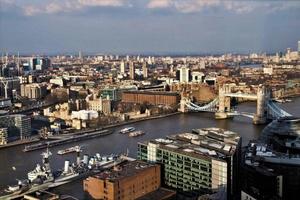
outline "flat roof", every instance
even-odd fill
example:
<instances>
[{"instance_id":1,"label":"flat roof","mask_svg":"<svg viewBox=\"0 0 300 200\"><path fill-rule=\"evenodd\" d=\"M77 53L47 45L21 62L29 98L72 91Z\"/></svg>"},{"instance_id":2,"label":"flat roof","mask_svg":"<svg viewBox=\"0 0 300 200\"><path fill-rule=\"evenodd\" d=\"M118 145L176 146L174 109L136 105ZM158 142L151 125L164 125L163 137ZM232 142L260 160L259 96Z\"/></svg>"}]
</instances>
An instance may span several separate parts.
<instances>
[{"instance_id":1,"label":"flat roof","mask_svg":"<svg viewBox=\"0 0 300 200\"><path fill-rule=\"evenodd\" d=\"M108 180L113 182L124 178L133 176L137 174L145 169L157 166L156 164L153 164L138 160L133 160L135 161L127 161L116 166L112 168L95 175L93 177L104 180Z\"/></svg>"},{"instance_id":2,"label":"flat roof","mask_svg":"<svg viewBox=\"0 0 300 200\"><path fill-rule=\"evenodd\" d=\"M218 128L205 128L201 129L193 129L193 133L181 133L167 136L166 140L162 138L155 139L149 140L151 141L140 142L140 144L148 145L149 143L159 145L159 148L197 158L206 160L210 160L211 158L215 158L220 160L224 160L228 156L232 156L236 151L240 142L240 137L237 133Z\"/></svg>"}]
</instances>

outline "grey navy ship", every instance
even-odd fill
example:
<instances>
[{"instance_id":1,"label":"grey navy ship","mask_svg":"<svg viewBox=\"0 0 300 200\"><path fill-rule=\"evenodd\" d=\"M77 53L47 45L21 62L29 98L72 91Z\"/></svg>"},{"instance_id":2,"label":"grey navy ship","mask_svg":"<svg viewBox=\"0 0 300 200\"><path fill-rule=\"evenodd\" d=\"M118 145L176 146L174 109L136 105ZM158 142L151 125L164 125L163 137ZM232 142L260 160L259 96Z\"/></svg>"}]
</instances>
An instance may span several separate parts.
<instances>
[{"instance_id":1,"label":"grey navy ship","mask_svg":"<svg viewBox=\"0 0 300 200\"><path fill-rule=\"evenodd\" d=\"M116 155L105 156L101 156L97 153L94 157L90 157L87 155L83 155L83 160L80 159L80 155L81 149L77 147L77 158L76 163L71 163L67 160L65 161L63 170L53 172L50 166L49 158L52 154L47 148L46 152L42 153L43 160L43 164L37 164L35 168L31 171L27 173L27 179L22 180L18 180L16 185L9 186L4 190L0 192L0 200L11 199L24 196L26 194L41 190L45 190L49 188L56 187L70 182L76 179L83 178L101 171L101 170L112 166L116 163L121 161L120 157Z\"/></svg>"}]
</instances>

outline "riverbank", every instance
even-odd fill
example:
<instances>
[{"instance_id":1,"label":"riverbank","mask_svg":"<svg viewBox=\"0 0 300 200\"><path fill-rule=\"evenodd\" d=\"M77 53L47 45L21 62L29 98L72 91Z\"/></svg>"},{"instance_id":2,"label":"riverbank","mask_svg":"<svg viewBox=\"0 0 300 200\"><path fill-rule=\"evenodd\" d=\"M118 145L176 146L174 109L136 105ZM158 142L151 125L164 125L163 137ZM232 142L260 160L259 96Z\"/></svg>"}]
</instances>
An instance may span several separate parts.
<instances>
[{"instance_id":1,"label":"riverbank","mask_svg":"<svg viewBox=\"0 0 300 200\"><path fill-rule=\"evenodd\" d=\"M113 133L113 131L111 130L107 130L108 129L104 130L98 131L95 132L82 134L74 136L62 136L61 139L59 139L51 141L46 141L39 143L31 145L25 146L24 150L22 151L27 152L42 149L44 149L48 147L52 147L70 143L73 143L79 141L86 140L94 138L108 135Z\"/></svg>"},{"instance_id":2,"label":"riverbank","mask_svg":"<svg viewBox=\"0 0 300 200\"><path fill-rule=\"evenodd\" d=\"M17 146L19 145L23 145L35 143L41 140L36 136L32 136L31 138L20 140L14 141L7 144L3 145L0 146L0 150L6 148Z\"/></svg>"},{"instance_id":3,"label":"riverbank","mask_svg":"<svg viewBox=\"0 0 300 200\"><path fill-rule=\"evenodd\" d=\"M175 113L171 113L162 115L153 116L142 118L131 120L123 122L121 122L114 124L103 126L102 129L106 129L122 126L131 124L144 121L148 120L152 120L157 119L164 118L175 115L182 113L180 112L173 112Z\"/></svg>"},{"instance_id":4,"label":"riverbank","mask_svg":"<svg viewBox=\"0 0 300 200\"><path fill-rule=\"evenodd\" d=\"M84 134L90 133L106 129L111 129L117 127L131 124L144 121L149 120L164 118L175 115L180 114L180 112L176 112L167 114L161 115L159 115L141 118L127 121L121 122L114 124L107 125L100 128L94 129L88 129L77 131L72 132L72 133L65 134L65 136L70 136ZM22 145L30 144L40 142L38 141L42 141L37 137L39 136L32 136L32 137L27 139L11 142L7 144L3 145L0 146L0 150L6 148ZM53 138L49 138L52 139L59 139L54 136ZM104 136L105 134L101 135Z\"/></svg>"}]
</instances>

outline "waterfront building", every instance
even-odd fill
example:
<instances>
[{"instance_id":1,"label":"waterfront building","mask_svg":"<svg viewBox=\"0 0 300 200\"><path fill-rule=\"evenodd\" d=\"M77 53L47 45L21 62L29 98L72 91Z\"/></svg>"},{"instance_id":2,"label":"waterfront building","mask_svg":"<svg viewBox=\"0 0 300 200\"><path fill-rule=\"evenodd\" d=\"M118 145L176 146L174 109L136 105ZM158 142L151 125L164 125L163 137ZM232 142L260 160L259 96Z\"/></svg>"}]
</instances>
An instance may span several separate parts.
<instances>
[{"instance_id":1,"label":"waterfront building","mask_svg":"<svg viewBox=\"0 0 300 200\"><path fill-rule=\"evenodd\" d=\"M243 152L242 167L242 178L241 199L245 200L251 197L253 200L258 199L286 199L293 200L299 199L298 196L300 185L299 179L300 175L300 136L299 132L300 128L300 118L284 118L275 120L264 129L259 140L250 142Z\"/></svg>"},{"instance_id":2,"label":"waterfront building","mask_svg":"<svg viewBox=\"0 0 300 200\"><path fill-rule=\"evenodd\" d=\"M111 100L110 100L108 95L107 98L107 99L103 99L101 96L99 99L89 100L87 101L88 109L90 110L102 112L107 115L112 113L111 104Z\"/></svg>"},{"instance_id":3,"label":"waterfront building","mask_svg":"<svg viewBox=\"0 0 300 200\"><path fill-rule=\"evenodd\" d=\"M239 167L241 143L241 138L237 133L217 128L194 129L192 133L184 133L168 136L166 140L161 138L138 143L138 158L145 161L161 164L163 173L162 178L164 185L175 189L189 196L199 196L205 194L217 193L220 199L231 199L238 193Z\"/></svg>"},{"instance_id":4,"label":"waterfront building","mask_svg":"<svg viewBox=\"0 0 300 200\"><path fill-rule=\"evenodd\" d=\"M0 145L4 145L7 144L8 140L8 135L7 128L0 128Z\"/></svg>"},{"instance_id":5,"label":"waterfront building","mask_svg":"<svg viewBox=\"0 0 300 200\"><path fill-rule=\"evenodd\" d=\"M112 169L104 171L98 174L85 179L83 183L84 189L92 198L97 199L106 199L115 200L122 199L126 200L133 199L146 199L147 195L155 192L159 192L160 186L161 185L160 178L160 166L156 164L152 164L140 161L128 161L122 164L117 165ZM165 197L169 197L174 195L174 192L168 190L168 195L165 195ZM161 197L156 199L167 199L162 197Z\"/></svg>"},{"instance_id":6,"label":"waterfront building","mask_svg":"<svg viewBox=\"0 0 300 200\"><path fill-rule=\"evenodd\" d=\"M20 114L16 114L18 115L13 115L15 123L15 127L16 126L18 130L20 135L20 139L24 139L29 137L31 134L31 118L28 116Z\"/></svg>"},{"instance_id":7,"label":"waterfront building","mask_svg":"<svg viewBox=\"0 0 300 200\"><path fill-rule=\"evenodd\" d=\"M146 102L153 105L176 105L178 104L180 100L180 96L178 93L174 92L165 92L147 91L126 91L122 93L122 102L129 103L137 103L142 104Z\"/></svg>"},{"instance_id":8,"label":"waterfront building","mask_svg":"<svg viewBox=\"0 0 300 200\"><path fill-rule=\"evenodd\" d=\"M135 67L133 62L131 62L133 61L129 62L129 71L130 79L134 80L135 78Z\"/></svg>"},{"instance_id":9,"label":"waterfront building","mask_svg":"<svg viewBox=\"0 0 300 200\"><path fill-rule=\"evenodd\" d=\"M17 137L21 139L24 139L30 136L31 134L31 118L28 116L20 114L16 114L14 115L10 115L0 116L0 127L5 128L7 128L7 137L8 139L11 137Z\"/></svg>"}]
</instances>

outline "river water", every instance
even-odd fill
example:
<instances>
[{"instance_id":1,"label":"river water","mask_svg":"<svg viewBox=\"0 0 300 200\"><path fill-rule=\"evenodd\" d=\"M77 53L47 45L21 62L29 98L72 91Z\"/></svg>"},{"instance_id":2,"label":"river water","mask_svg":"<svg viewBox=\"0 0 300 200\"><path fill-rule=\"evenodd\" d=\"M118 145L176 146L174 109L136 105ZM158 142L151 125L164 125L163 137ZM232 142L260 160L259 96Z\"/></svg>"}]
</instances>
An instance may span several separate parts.
<instances>
[{"instance_id":1,"label":"river water","mask_svg":"<svg viewBox=\"0 0 300 200\"><path fill-rule=\"evenodd\" d=\"M75 154L71 154L63 156L56 155L56 152L61 149L76 145L83 145L84 153L92 155L98 152L101 154L125 153L128 148L130 157L136 157L137 146L137 142L166 136L172 134L189 131L194 128L217 127L227 129L239 133L242 137L243 145L247 144L249 140L258 138L265 125L253 125L252 120L244 117L236 117L232 119L224 120L215 120L213 113L188 113L175 115L169 117L145 121L135 123L128 126L133 126L137 129L143 130L147 133L140 137L134 138L130 138L126 135L117 134L117 132L126 126L116 127L113 134L90 140L83 141L51 148L50 150L53 154L50 159L50 163L53 169L61 169L65 160L75 161ZM0 150L0 188L2 188L9 184L15 184L17 178L21 179L26 177L27 172L31 170L35 167L36 163L41 162L41 156L42 150L34 151L25 153L21 151L25 146L23 145ZM83 192L82 185L82 180L79 180L54 189L53 192L75 196L79 199L87 199ZM300 98L296 98L291 102L279 105L288 112L296 116L300 116ZM253 102L248 102L238 106L238 111L255 112L256 108L256 104ZM12 170L13 165L16 169Z\"/></svg>"}]
</instances>

